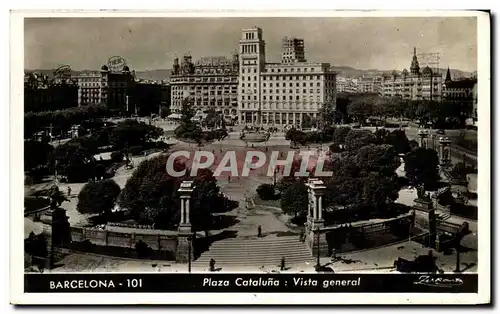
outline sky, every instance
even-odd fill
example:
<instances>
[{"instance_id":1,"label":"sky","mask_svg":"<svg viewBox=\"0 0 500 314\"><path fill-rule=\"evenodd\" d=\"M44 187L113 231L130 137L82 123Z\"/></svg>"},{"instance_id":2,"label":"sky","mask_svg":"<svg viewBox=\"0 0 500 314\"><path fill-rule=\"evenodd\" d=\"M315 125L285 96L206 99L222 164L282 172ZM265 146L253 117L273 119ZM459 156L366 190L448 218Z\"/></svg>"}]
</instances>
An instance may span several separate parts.
<instances>
[{"instance_id":1,"label":"sky","mask_svg":"<svg viewBox=\"0 0 500 314\"><path fill-rule=\"evenodd\" d=\"M173 59L189 52L195 61L203 56L229 56L237 50L242 29L257 26L262 28L266 47L266 58L268 62L279 62L281 57L281 40L284 36L303 38L305 42L306 60L314 62L328 62L337 66L349 66L359 69L399 70L409 68L414 46L418 53L440 52L440 66L471 72L477 70L477 29L475 17L406 17L402 18L372 17L329 17L271 18L267 17L229 18L26 18L24 31L25 69L53 69L66 64L77 70L98 70L112 56L122 56L131 68L137 70L168 69L172 67Z\"/></svg>"}]
</instances>

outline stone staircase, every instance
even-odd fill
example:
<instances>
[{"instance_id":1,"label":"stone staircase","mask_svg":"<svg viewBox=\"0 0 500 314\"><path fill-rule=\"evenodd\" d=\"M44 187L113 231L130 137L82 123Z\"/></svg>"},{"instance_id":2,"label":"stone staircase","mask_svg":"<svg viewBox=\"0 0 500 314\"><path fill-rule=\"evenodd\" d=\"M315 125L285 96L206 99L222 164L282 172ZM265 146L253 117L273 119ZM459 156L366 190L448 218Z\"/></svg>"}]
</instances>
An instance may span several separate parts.
<instances>
[{"instance_id":1,"label":"stone staircase","mask_svg":"<svg viewBox=\"0 0 500 314\"><path fill-rule=\"evenodd\" d=\"M299 236L287 236L279 237L271 235L263 238L234 238L218 241L212 244L208 251L204 252L193 264L193 266L208 268L210 259L216 260L216 267L276 266L280 264L282 257L285 257L286 265L293 264L301 264L307 262L315 262L305 243L299 241Z\"/></svg>"}]
</instances>

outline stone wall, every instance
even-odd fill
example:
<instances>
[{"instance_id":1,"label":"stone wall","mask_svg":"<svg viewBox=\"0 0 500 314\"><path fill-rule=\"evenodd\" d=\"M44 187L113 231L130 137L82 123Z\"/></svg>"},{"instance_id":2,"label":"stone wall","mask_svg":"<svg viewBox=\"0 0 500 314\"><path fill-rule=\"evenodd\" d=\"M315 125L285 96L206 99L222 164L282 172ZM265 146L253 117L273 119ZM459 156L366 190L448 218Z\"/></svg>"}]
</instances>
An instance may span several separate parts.
<instances>
[{"instance_id":1,"label":"stone wall","mask_svg":"<svg viewBox=\"0 0 500 314\"><path fill-rule=\"evenodd\" d=\"M137 242L142 241L146 244L153 250L158 251L168 251L173 254L175 254L177 243L177 237L175 236L158 234L141 233L142 229L137 229L137 232L132 233L130 232L123 232L111 231L78 227L71 227L71 236L72 242L83 242L88 240L93 244L100 246L108 246L121 248L134 249Z\"/></svg>"}]
</instances>

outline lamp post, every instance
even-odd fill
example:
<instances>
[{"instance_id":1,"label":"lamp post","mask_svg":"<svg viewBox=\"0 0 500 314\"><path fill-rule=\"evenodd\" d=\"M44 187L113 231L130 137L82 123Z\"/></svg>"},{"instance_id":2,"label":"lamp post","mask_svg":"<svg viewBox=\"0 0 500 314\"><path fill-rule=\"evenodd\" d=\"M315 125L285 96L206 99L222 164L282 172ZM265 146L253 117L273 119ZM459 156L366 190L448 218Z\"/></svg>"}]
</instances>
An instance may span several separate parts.
<instances>
[{"instance_id":1,"label":"lamp post","mask_svg":"<svg viewBox=\"0 0 500 314\"><path fill-rule=\"evenodd\" d=\"M188 238L188 245L188 272L191 273L191 248L193 240L193 236L191 234Z\"/></svg>"},{"instance_id":2,"label":"lamp post","mask_svg":"<svg viewBox=\"0 0 500 314\"><path fill-rule=\"evenodd\" d=\"M456 267L454 271L454 272L459 273L460 273L460 243L457 232L455 235L456 239L455 247L456 253Z\"/></svg>"},{"instance_id":3,"label":"lamp post","mask_svg":"<svg viewBox=\"0 0 500 314\"><path fill-rule=\"evenodd\" d=\"M318 226L317 231L317 264L316 266L319 271L321 265L320 264L320 249L319 245L320 241L320 229Z\"/></svg>"}]
</instances>

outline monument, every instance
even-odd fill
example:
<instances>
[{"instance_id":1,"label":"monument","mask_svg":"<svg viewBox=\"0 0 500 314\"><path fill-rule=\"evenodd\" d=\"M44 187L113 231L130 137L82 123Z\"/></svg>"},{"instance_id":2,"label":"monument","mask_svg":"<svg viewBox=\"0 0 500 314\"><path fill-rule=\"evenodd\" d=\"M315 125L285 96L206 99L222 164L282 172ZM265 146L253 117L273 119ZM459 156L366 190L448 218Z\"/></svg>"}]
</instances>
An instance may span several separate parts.
<instances>
[{"instance_id":1,"label":"monument","mask_svg":"<svg viewBox=\"0 0 500 314\"><path fill-rule=\"evenodd\" d=\"M192 193L194 189L193 185L193 181L183 181L178 191L180 193L181 207L181 218L178 230L178 240L176 252L176 261L179 263L185 263L189 262L191 258L192 248L192 236L193 236L191 223L190 222L190 201Z\"/></svg>"},{"instance_id":2,"label":"monument","mask_svg":"<svg viewBox=\"0 0 500 314\"><path fill-rule=\"evenodd\" d=\"M308 189L308 200L309 204L308 209L307 221L305 225L306 228L305 241L310 249L313 256L328 256L328 244L326 238L326 234L324 231L324 221L322 217L323 207L323 196L326 190L326 187L322 181L317 179L311 178L313 179L308 179L307 185Z\"/></svg>"}]
</instances>

